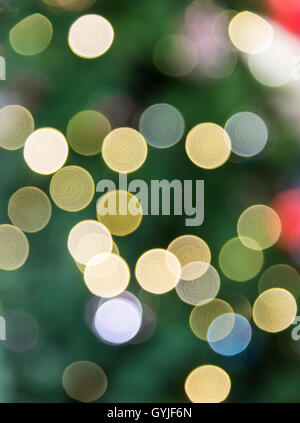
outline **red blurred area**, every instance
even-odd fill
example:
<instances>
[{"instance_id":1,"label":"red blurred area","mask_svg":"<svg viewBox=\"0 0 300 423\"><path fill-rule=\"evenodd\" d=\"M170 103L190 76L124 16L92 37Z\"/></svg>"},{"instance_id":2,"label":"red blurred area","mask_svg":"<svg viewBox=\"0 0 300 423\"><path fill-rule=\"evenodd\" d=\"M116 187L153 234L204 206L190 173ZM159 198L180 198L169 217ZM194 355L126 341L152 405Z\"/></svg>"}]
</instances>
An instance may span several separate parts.
<instances>
[{"instance_id":1,"label":"red blurred area","mask_svg":"<svg viewBox=\"0 0 300 423\"><path fill-rule=\"evenodd\" d=\"M290 250L291 247L298 248L300 247L300 189L297 188L284 191L275 197L271 205L272 208L276 211L280 218L282 226L281 236L279 240L279 246L285 250Z\"/></svg>"},{"instance_id":2,"label":"red blurred area","mask_svg":"<svg viewBox=\"0 0 300 423\"><path fill-rule=\"evenodd\" d=\"M292 32L300 36L300 0L265 0L266 7L268 15L274 20L275 20Z\"/></svg>"}]
</instances>

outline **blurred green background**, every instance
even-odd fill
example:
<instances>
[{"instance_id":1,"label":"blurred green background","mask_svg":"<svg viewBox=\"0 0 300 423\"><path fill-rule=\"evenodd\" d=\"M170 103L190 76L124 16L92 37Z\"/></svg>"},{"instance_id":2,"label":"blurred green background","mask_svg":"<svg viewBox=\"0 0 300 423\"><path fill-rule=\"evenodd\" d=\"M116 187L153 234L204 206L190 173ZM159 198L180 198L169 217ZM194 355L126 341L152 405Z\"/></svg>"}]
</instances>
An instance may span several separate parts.
<instances>
[{"instance_id":1,"label":"blurred green background","mask_svg":"<svg viewBox=\"0 0 300 423\"><path fill-rule=\"evenodd\" d=\"M134 278L135 263L142 253L151 248L166 248L175 237L188 233L200 236L209 244L212 252L212 263L219 271L218 254L223 244L236 234L237 219L243 210L253 204L270 202L288 171L294 165L299 149L289 128L273 114L268 102L271 91L256 83L241 59L231 74L221 79L202 79L174 78L161 74L153 64L152 54L154 46L163 36L176 32L185 7L192 2L185 0L98 0L88 12L103 15L112 23L115 31L115 42L106 54L95 60L84 60L74 55L68 47L67 38L69 27L80 14L50 11L41 1L0 1L0 53L7 60L7 81L0 81L0 105L14 104L15 95L22 99L18 103L28 108L34 116L37 128L45 126L54 127L65 133L68 121L77 112L87 109L101 109L101 103L109 96L127 96L135 106L115 105L126 109L126 125L137 128L138 116L148 105L165 102L174 105L184 115L187 131L200 122L211 121L223 126L229 117L240 110L252 110L263 116L270 130L269 145L263 156L244 162L232 159L222 167L213 171L205 171L193 165L185 154L184 139L173 148L162 150L150 148L147 160L143 167L128 178L133 179L205 179L205 218L202 226L185 228L185 216L145 216L138 230L127 237L115 239L121 254L129 263L132 274L129 290L138 295L139 287ZM4 309L25 309L36 319L40 329L39 341L35 348L24 353L12 352L0 345L0 402L70 402L61 385L62 373L67 365L76 360L90 360L102 367L108 377L108 388L101 402L189 402L184 392L184 381L188 373L197 366L210 363L220 365L231 375L232 387L228 402L260 402L299 401L299 361L284 357L278 346L280 336L263 333L252 322L253 340L246 351L233 358L220 357L193 335L188 322L191 307L181 301L174 292L160 296L160 305L157 317L157 328L152 338L144 344L114 347L103 344L92 333L84 321L84 310L90 295L67 249L67 238L70 230L79 220L95 218L97 194L87 210L77 213L64 212L53 205L53 213L50 223L42 232L28 236L30 244L30 256L24 267L17 271L15 282L7 289L5 272L0 274L0 298ZM28 185L38 186L48 194L50 177L35 174L25 164L21 150L12 152L1 150L0 223L8 223L7 206L9 198L18 188ZM54 29L53 41L42 54L30 57L18 55L9 45L9 31L21 19L37 11L51 19ZM71 151L67 164L82 165L91 173L96 183L102 179L118 180L118 175L108 169L100 156L85 158ZM220 299L233 292L245 294L252 305L257 295L257 278L244 283L232 282L221 275ZM227 9L261 11L261 2L232 0L218 3ZM289 263L289 258L274 247L265 252L264 269L275 263Z\"/></svg>"}]
</instances>

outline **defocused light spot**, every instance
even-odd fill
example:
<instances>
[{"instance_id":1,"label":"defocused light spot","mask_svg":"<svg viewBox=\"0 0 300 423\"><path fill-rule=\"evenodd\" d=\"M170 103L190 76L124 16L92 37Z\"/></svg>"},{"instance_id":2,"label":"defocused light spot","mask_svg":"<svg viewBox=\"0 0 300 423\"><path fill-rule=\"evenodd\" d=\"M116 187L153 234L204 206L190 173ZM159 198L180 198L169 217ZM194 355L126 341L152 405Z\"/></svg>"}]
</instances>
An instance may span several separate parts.
<instances>
[{"instance_id":1,"label":"defocused light spot","mask_svg":"<svg viewBox=\"0 0 300 423\"><path fill-rule=\"evenodd\" d=\"M223 293L223 299L229 302L234 312L234 313L239 314L243 316L250 322L252 317L252 307L248 299L246 296L237 292L232 292L228 291L225 295Z\"/></svg>"},{"instance_id":2,"label":"defocused light spot","mask_svg":"<svg viewBox=\"0 0 300 423\"><path fill-rule=\"evenodd\" d=\"M139 123L139 129L149 145L158 148L167 148L172 146L179 142L183 135L185 127L185 123L182 114L174 107L168 104L155 104L146 109L141 116Z\"/></svg>"},{"instance_id":3,"label":"defocused light spot","mask_svg":"<svg viewBox=\"0 0 300 423\"><path fill-rule=\"evenodd\" d=\"M94 195L95 189L94 181L88 171L78 166L65 166L52 177L50 185L50 194L55 204L60 208L67 211L74 212L82 210L88 206L92 200Z\"/></svg>"},{"instance_id":4,"label":"defocused light spot","mask_svg":"<svg viewBox=\"0 0 300 423\"><path fill-rule=\"evenodd\" d=\"M299 55L298 42L290 33L282 29L282 27L275 25L275 37L268 49L259 54L248 56L248 62L249 68L254 78L263 85L270 87L279 87L284 86L291 81L293 73L293 59ZM281 60L277 60L279 56Z\"/></svg>"},{"instance_id":5,"label":"defocused light spot","mask_svg":"<svg viewBox=\"0 0 300 423\"><path fill-rule=\"evenodd\" d=\"M88 59L96 58L102 55L111 47L114 37L114 31L112 26L108 20L101 16L93 14L82 16L73 23L70 29L69 36L69 45L74 54L78 55L80 57Z\"/></svg>"},{"instance_id":6,"label":"defocused light spot","mask_svg":"<svg viewBox=\"0 0 300 423\"><path fill-rule=\"evenodd\" d=\"M10 198L8 205L8 215L12 223L25 232L33 233L41 230L46 227L50 219L52 211L51 202L45 193L41 190L35 187L23 187L14 193Z\"/></svg>"},{"instance_id":7,"label":"defocused light spot","mask_svg":"<svg viewBox=\"0 0 300 423\"><path fill-rule=\"evenodd\" d=\"M300 244L300 189L296 188L294 189L286 190L277 195L272 202L272 207L278 215L282 224L282 228L281 235L279 241L280 246L285 249L289 249L293 252L294 248L297 251Z\"/></svg>"},{"instance_id":8,"label":"defocused light spot","mask_svg":"<svg viewBox=\"0 0 300 423\"><path fill-rule=\"evenodd\" d=\"M280 288L285 289L293 294L296 298L299 297L300 291L300 276L297 270L290 266L285 264L279 264L270 267L261 275L258 286L259 294L269 289L276 288Z\"/></svg>"},{"instance_id":9,"label":"defocused light spot","mask_svg":"<svg viewBox=\"0 0 300 423\"><path fill-rule=\"evenodd\" d=\"M112 235L121 236L125 236L135 231L141 224L143 213L141 205L138 199L132 194L126 191L118 191L109 191L100 198L97 204L97 219L108 228Z\"/></svg>"},{"instance_id":10,"label":"defocused light spot","mask_svg":"<svg viewBox=\"0 0 300 423\"><path fill-rule=\"evenodd\" d=\"M6 340L0 342L7 349L16 353L23 353L31 350L37 345L39 338L39 329L38 325L36 321L31 314L24 310L20 309L9 309L2 314L5 320L6 328Z\"/></svg>"},{"instance_id":11,"label":"defocused light spot","mask_svg":"<svg viewBox=\"0 0 300 423\"><path fill-rule=\"evenodd\" d=\"M219 403L225 400L228 396L230 392L231 386L230 378L226 372L219 367L211 365L203 365L193 370L188 376L185 382L185 392L192 403Z\"/></svg>"},{"instance_id":12,"label":"defocused light spot","mask_svg":"<svg viewBox=\"0 0 300 423\"><path fill-rule=\"evenodd\" d=\"M69 122L67 128L67 139L72 149L79 154L86 156L92 156L101 152L102 144L105 137L111 130L110 123L104 115L96 111L83 111L76 114Z\"/></svg>"},{"instance_id":13,"label":"defocused light spot","mask_svg":"<svg viewBox=\"0 0 300 423\"><path fill-rule=\"evenodd\" d=\"M107 388L107 379L105 374L101 368L93 362L87 361L79 361L71 363L64 371L62 381L64 389L69 397L78 401L85 402L90 402L95 401L102 397Z\"/></svg>"},{"instance_id":14,"label":"defocused light spot","mask_svg":"<svg viewBox=\"0 0 300 423\"><path fill-rule=\"evenodd\" d=\"M18 228L12 225L4 224L0 226L0 269L7 270L15 270L23 266L27 259L29 254L29 244L27 238L23 232Z\"/></svg>"},{"instance_id":15,"label":"defocused light spot","mask_svg":"<svg viewBox=\"0 0 300 423\"><path fill-rule=\"evenodd\" d=\"M240 353L245 350L250 342L252 334L252 329L247 319L239 314L230 313L228 314L223 314L217 317L209 326L207 338L211 348L219 354L226 356L232 356ZM231 328L228 334L228 327Z\"/></svg>"},{"instance_id":16,"label":"defocused light spot","mask_svg":"<svg viewBox=\"0 0 300 423\"><path fill-rule=\"evenodd\" d=\"M179 237L172 241L168 247L168 251L172 252L178 259L180 263L182 268L181 279L186 280L193 280L200 276L206 272L209 266L211 259L211 253L209 248L205 241L198 237L193 235L185 235Z\"/></svg>"},{"instance_id":17,"label":"defocused light spot","mask_svg":"<svg viewBox=\"0 0 300 423\"><path fill-rule=\"evenodd\" d=\"M26 139L24 150L24 157L27 164L31 169L33 171L40 174L46 175L54 173L62 167L66 161L68 156L68 144L63 134L57 130L52 128L43 128L35 131Z\"/></svg>"},{"instance_id":18,"label":"defocused light spot","mask_svg":"<svg viewBox=\"0 0 300 423\"><path fill-rule=\"evenodd\" d=\"M239 219L237 228L240 239L243 244L249 248L256 250L269 248L277 242L281 232L281 222L279 217L273 209L264 205L255 205L246 209L241 215Z\"/></svg>"},{"instance_id":19,"label":"defocused light spot","mask_svg":"<svg viewBox=\"0 0 300 423\"><path fill-rule=\"evenodd\" d=\"M144 290L156 294L163 294L172 290L177 284L180 278L181 268L179 261L173 253L163 249L154 249L146 252L138 259L135 271L136 278L138 282Z\"/></svg>"},{"instance_id":20,"label":"defocused light spot","mask_svg":"<svg viewBox=\"0 0 300 423\"><path fill-rule=\"evenodd\" d=\"M185 302L192 305L203 305L208 303L214 299L218 293L220 288L220 278L218 273L215 268L208 264L208 268L203 275L195 279L186 281L181 279L176 287L176 291L179 297ZM207 266L207 263L204 264Z\"/></svg>"},{"instance_id":21,"label":"defocused light spot","mask_svg":"<svg viewBox=\"0 0 300 423\"><path fill-rule=\"evenodd\" d=\"M37 13L27 17L14 26L10 32L9 37L11 46L17 53L28 56L36 55L40 53L46 49L50 43L52 39L53 33L53 28L51 23L46 17L42 15Z\"/></svg>"},{"instance_id":22,"label":"defocused light spot","mask_svg":"<svg viewBox=\"0 0 300 423\"><path fill-rule=\"evenodd\" d=\"M102 339L108 343L117 344L123 344L134 338L139 331L142 323L142 306L136 297L132 294L126 291L119 296L105 301L104 301L97 310L94 320L94 328Z\"/></svg>"},{"instance_id":23,"label":"defocused light spot","mask_svg":"<svg viewBox=\"0 0 300 423\"><path fill-rule=\"evenodd\" d=\"M74 226L70 232L68 239L68 249L75 261L81 264L86 265L90 259L98 254L105 253L110 253L112 250L113 243L111 235L107 228L99 222L90 220L80 222Z\"/></svg>"},{"instance_id":24,"label":"defocused light spot","mask_svg":"<svg viewBox=\"0 0 300 423\"><path fill-rule=\"evenodd\" d=\"M146 159L147 155L147 144L143 136L137 131L131 128L122 127L124 128L118 128L109 133L104 140L102 148L102 155L105 162L109 168L116 172L123 173L129 173L135 171L142 166Z\"/></svg>"},{"instance_id":25,"label":"defocused light spot","mask_svg":"<svg viewBox=\"0 0 300 423\"><path fill-rule=\"evenodd\" d=\"M192 72L196 65L197 61L197 55L192 40L182 35L169 35L159 41L155 47L153 53L153 59L154 63L160 72L169 76L176 77L182 77Z\"/></svg>"},{"instance_id":26,"label":"defocused light spot","mask_svg":"<svg viewBox=\"0 0 300 423\"><path fill-rule=\"evenodd\" d=\"M222 271L226 277L235 281L242 282L247 281L253 278L261 271L264 260L263 252L259 250L250 249L238 238L233 238L224 244L220 252L219 259L219 264Z\"/></svg>"},{"instance_id":27,"label":"defocused light spot","mask_svg":"<svg viewBox=\"0 0 300 423\"><path fill-rule=\"evenodd\" d=\"M89 8L94 4L96 0L53 0L55 1L55 5L67 11L74 12L81 12L86 10Z\"/></svg>"},{"instance_id":28,"label":"defocused light spot","mask_svg":"<svg viewBox=\"0 0 300 423\"><path fill-rule=\"evenodd\" d=\"M8 271L0 269L0 291L5 291L5 290L10 288L15 282L17 278L18 272L19 271Z\"/></svg>"},{"instance_id":29,"label":"defocused light spot","mask_svg":"<svg viewBox=\"0 0 300 423\"><path fill-rule=\"evenodd\" d=\"M34 130L34 120L30 112L25 108L21 106L17 105L10 105L0 109L0 147L9 150L15 150L19 149L23 147L27 138Z\"/></svg>"},{"instance_id":30,"label":"defocused light spot","mask_svg":"<svg viewBox=\"0 0 300 423\"><path fill-rule=\"evenodd\" d=\"M256 14L247 11L243 11L234 16L229 25L229 35L232 42L237 49L247 54L256 54L265 51L270 45L273 39L274 33L272 25L260 16Z\"/></svg>"},{"instance_id":31,"label":"defocused light spot","mask_svg":"<svg viewBox=\"0 0 300 423\"><path fill-rule=\"evenodd\" d=\"M124 259L114 254L106 253L101 253L91 258L87 264L84 273L84 280L88 288L94 295L105 298L111 298L121 294L128 286L130 278L130 271L128 265Z\"/></svg>"},{"instance_id":32,"label":"defocused light spot","mask_svg":"<svg viewBox=\"0 0 300 423\"><path fill-rule=\"evenodd\" d=\"M231 151L231 141L229 136L225 130L218 125L211 123L203 123L197 125L188 133L186 141L186 152L191 161L198 166L205 169L213 169L222 166L229 158Z\"/></svg>"},{"instance_id":33,"label":"defocused light spot","mask_svg":"<svg viewBox=\"0 0 300 423\"><path fill-rule=\"evenodd\" d=\"M248 112L242 112L234 115L227 121L225 128L230 137L232 145L232 151L236 154L242 157L250 157L254 156L262 151L266 144L268 136L268 130L263 120L256 114Z\"/></svg>"},{"instance_id":34,"label":"defocused light spot","mask_svg":"<svg viewBox=\"0 0 300 423\"><path fill-rule=\"evenodd\" d=\"M189 323L192 331L197 338L207 341L207 335L208 329L211 323L219 316L226 313L233 313L233 310L230 304L220 299L215 298L210 302L204 305L194 307L190 315Z\"/></svg>"},{"instance_id":35,"label":"defocused light spot","mask_svg":"<svg viewBox=\"0 0 300 423\"><path fill-rule=\"evenodd\" d=\"M263 292L256 300L253 306L253 320L258 327L264 331L274 333L279 332L289 327L294 320L297 313L297 305L294 296L289 292L284 289L278 288L274 288Z\"/></svg>"}]
</instances>

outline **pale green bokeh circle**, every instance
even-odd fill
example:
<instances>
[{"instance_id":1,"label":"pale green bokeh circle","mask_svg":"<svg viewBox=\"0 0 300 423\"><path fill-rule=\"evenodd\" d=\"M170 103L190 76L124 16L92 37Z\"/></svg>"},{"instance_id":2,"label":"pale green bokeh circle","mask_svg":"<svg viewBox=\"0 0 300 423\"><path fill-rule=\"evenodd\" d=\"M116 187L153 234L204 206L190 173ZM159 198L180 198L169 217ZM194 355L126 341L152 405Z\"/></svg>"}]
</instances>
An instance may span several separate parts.
<instances>
[{"instance_id":1,"label":"pale green bokeh circle","mask_svg":"<svg viewBox=\"0 0 300 423\"><path fill-rule=\"evenodd\" d=\"M233 238L226 243L221 249L219 257L219 264L222 271L225 276L230 279L239 282L247 281L254 278L261 271L264 260L264 256L262 250L254 250L246 247L239 238Z\"/></svg>"},{"instance_id":2,"label":"pale green bokeh circle","mask_svg":"<svg viewBox=\"0 0 300 423\"><path fill-rule=\"evenodd\" d=\"M28 56L36 55L40 53L46 49L49 45L52 39L53 35L53 28L51 23L48 18L40 14L36 13L25 18L15 25L11 30L9 36L10 43L12 47L17 53Z\"/></svg>"},{"instance_id":3,"label":"pale green bokeh circle","mask_svg":"<svg viewBox=\"0 0 300 423\"><path fill-rule=\"evenodd\" d=\"M96 111L90 110L82 111L76 114L69 122L67 128L67 139L72 149L79 154L86 156L92 156L100 153L101 151L103 141L106 136L111 130L111 126L107 118L102 114Z\"/></svg>"}]
</instances>

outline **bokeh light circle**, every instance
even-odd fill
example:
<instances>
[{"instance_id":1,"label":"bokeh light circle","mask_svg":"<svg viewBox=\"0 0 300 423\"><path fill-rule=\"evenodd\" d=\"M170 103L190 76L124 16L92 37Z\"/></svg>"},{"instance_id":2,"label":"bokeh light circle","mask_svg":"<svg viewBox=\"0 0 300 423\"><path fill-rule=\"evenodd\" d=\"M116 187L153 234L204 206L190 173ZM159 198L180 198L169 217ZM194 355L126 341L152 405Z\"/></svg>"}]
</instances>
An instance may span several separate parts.
<instances>
[{"instance_id":1,"label":"bokeh light circle","mask_svg":"<svg viewBox=\"0 0 300 423\"><path fill-rule=\"evenodd\" d=\"M83 111L76 114L69 122L67 128L67 139L72 149L79 154L86 156L92 156L100 153L101 151L103 141L106 136L111 130L110 124L107 118L99 112L91 110Z\"/></svg>"},{"instance_id":2,"label":"bokeh light circle","mask_svg":"<svg viewBox=\"0 0 300 423\"><path fill-rule=\"evenodd\" d=\"M130 271L128 265L124 259L117 255L110 253L101 253L91 258L87 264L84 273L84 280L87 287L91 293L97 296L105 298L111 298L121 294L128 286L130 278Z\"/></svg>"},{"instance_id":3,"label":"bokeh light circle","mask_svg":"<svg viewBox=\"0 0 300 423\"><path fill-rule=\"evenodd\" d=\"M167 249L175 255L178 259L181 265L182 269L181 275L181 279L186 280L193 280L206 272L209 266L211 259L211 253L209 247L206 242L202 239L196 236L192 235L184 235L177 238L170 243Z\"/></svg>"},{"instance_id":4,"label":"bokeh light circle","mask_svg":"<svg viewBox=\"0 0 300 423\"><path fill-rule=\"evenodd\" d=\"M174 77L181 77L190 74L196 66L197 62L197 55L193 41L189 38L182 35L175 34L173 35L169 35L163 38L158 42L153 51L153 61L158 70L164 74Z\"/></svg>"},{"instance_id":5,"label":"bokeh light circle","mask_svg":"<svg viewBox=\"0 0 300 423\"><path fill-rule=\"evenodd\" d=\"M0 109L0 147L9 150L15 150L19 149L23 147L27 138L34 130L34 120L31 114L27 109L22 106L18 105L9 105Z\"/></svg>"},{"instance_id":6,"label":"bokeh light circle","mask_svg":"<svg viewBox=\"0 0 300 423\"><path fill-rule=\"evenodd\" d=\"M114 37L114 31L110 22L100 15L91 14L82 16L76 20L70 28L68 40L70 48L77 56L88 59L96 58L102 55L111 47Z\"/></svg>"},{"instance_id":7,"label":"bokeh light circle","mask_svg":"<svg viewBox=\"0 0 300 423\"><path fill-rule=\"evenodd\" d=\"M224 244L219 255L219 264L222 271L227 278L239 282L247 281L254 278L261 271L264 260L263 252L258 249L251 249L246 246L246 242L242 243L240 238L232 238Z\"/></svg>"},{"instance_id":8,"label":"bokeh light circle","mask_svg":"<svg viewBox=\"0 0 300 423\"><path fill-rule=\"evenodd\" d=\"M90 204L94 196L95 186L93 179L87 170L78 166L66 166L59 170L52 178L50 184L50 194L55 204L62 209L71 212L76 212L84 209Z\"/></svg>"},{"instance_id":9,"label":"bokeh light circle","mask_svg":"<svg viewBox=\"0 0 300 423\"><path fill-rule=\"evenodd\" d=\"M163 294L174 289L180 279L181 269L180 263L174 254L164 249L153 249L144 253L137 261L135 271L136 278L141 287L146 291L156 294Z\"/></svg>"},{"instance_id":10,"label":"bokeh light circle","mask_svg":"<svg viewBox=\"0 0 300 423\"><path fill-rule=\"evenodd\" d=\"M118 190L120 191L109 191L101 197L97 203L97 219L108 228L112 235L121 236L125 236L130 234L136 230L141 224L143 213L142 207L137 197L126 191Z\"/></svg>"},{"instance_id":11,"label":"bokeh light circle","mask_svg":"<svg viewBox=\"0 0 300 423\"><path fill-rule=\"evenodd\" d=\"M34 233L39 231L45 228L49 221L52 213L52 208L50 200L44 192L38 188L34 187L23 187L16 191L10 198L8 205L8 215L12 223L23 231L25 232Z\"/></svg>"},{"instance_id":12,"label":"bokeh light circle","mask_svg":"<svg viewBox=\"0 0 300 423\"><path fill-rule=\"evenodd\" d=\"M29 244L27 238L23 232L18 228L12 225L6 224L2 224L0 227L0 269L12 271L17 269L23 266L27 259L29 254Z\"/></svg>"},{"instance_id":13,"label":"bokeh light circle","mask_svg":"<svg viewBox=\"0 0 300 423\"><path fill-rule=\"evenodd\" d=\"M51 23L47 17L37 13L27 17L15 25L11 30L9 36L10 43L13 49L19 54L29 56L36 55L44 51L49 45L52 39L53 35L53 28Z\"/></svg>"},{"instance_id":14,"label":"bokeh light circle","mask_svg":"<svg viewBox=\"0 0 300 423\"><path fill-rule=\"evenodd\" d=\"M232 151L236 154L242 157L251 157L256 155L262 151L267 143L268 135L268 130L264 121L256 114L248 112L241 112L232 116L227 122L225 128L230 137L232 145Z\"/></svg>"},{"instance_id":15,"label":"bokeh light circle","mask_svg":"<svg viewBox=\"0 0 300 423\"><path fill-rule=\"evenodd\" d=\"M278 264L270 267L264 271L259 280L258 288L259 294L269 289L276 288L280 288L285 289L293 294L295 298L298 298L300 294L300 276L297 270L291 266L286 264Z\"/></svg>"},{"instance_id":16,"label":"bokeh light circle","mask_svg":"<svg viewBox=\"0 0 300 423\"><path fill-rule=\"evenodd\" d=\"M30 168L33 171L40 174L46 175L54 173L63 166L67 159L69 150L67 142L63 134L54 128L42 128L33 132L26 140L24 148L24 157L27 164Z\"/></svg>"},{"instance_id":17,"label":"bokeh light circle","mask_svg":"<svg viewBox=\"0 0 300 423\"><path fill-rule=\"evenodd\" d=\"M174 145L180 141L184 133L185 127L185 123L182 114L172 105L161 103L163 104L155 104L147 108L140 117L139 125L139 129L149 145L156 148L168 148Z\"/></svg>"},{"instance_id":18,"label":"bokeh light circle","mask_svg":"<svg viewBox=\"0 0 300 423\"><path fill-rule=\"evenodd\" d=\"M5 321L6 340L1 340L1 344L10 351L17 353L23 353L28 352L32 350L37 346L39 339L39 327L37 322L33 316L27 311L22 309L9 309L3 312L3 317Z\"/></svg>"},{"instance_id":19,"label":"bokeh light circle","mask_svg":"<svg viewBox=\"0 0 300 423\"><path fill-rule=\"evenodd\" d=\"M147 155L147 144L142 134L132 128L122 127L113 130L105 137L102 148L102 155L105 162L109 168L116 172L123 173L128 173L133 172L142 166L146 159Z\"/></svg>"},{"instance_id":20,"label":"bokeh light circle","mask_svg":"<svg viewBox=\"0 0 300 423\"><path fill-rule=\"evenodd\" d=\"M185 392L192 403L219 403L225 400L229 395L231 387L231 383L229 375L224 370L217 366L209 365L203 365L193 370L188 376L185 382Z\"/></svg>"},{"instance_id":21,"label":"bokeh light circle","mask_svg":"<svg viewBox=\"0 0 300 423\"><path fill-rule=\"evenodd\" d=\"M95 363L88 361L78 361L71 363L64 371L62 381L64 389L69 397L78 401L85 402L90 402L95 401L102 397L107 388L107 379L103 370Z\"/></svg>"},{"instance_id":22,"label":"bokeh light circle","mask_svg":"<svg viewBox=\"0 0 300 423\"><path fill-rule=\"evenodd\" d=\"M260 16L251 12L244 11L235 15L230 22L229 27L229 35L232 42L237 49L247 54L256 54L265 51L271 44L273 39L274 33L272 25L270 23Z\"/></svg>"},{"instance_id":23,"label":"bokeh light circle","mask_svg":"<svg viewBox=\"0 0 300 423\"><path fill-rule=\"evenodd\" d=\"M214 169L223 165L229 158L231 151L231 141L229 136L225 130L217 124L211 123L201 123L192 128L188 134L186 140L186 152L191 161L199 167L206 169Z\"/></svg>"},{"instance_id":24,"label":"bokeh light circle","mask_svg":"<svg viewBox=\"0 0 300 423\"><path fill-rule=\"evenodd\" d=\"M105 341L112 344L119 345L128 342L136 336L142 324L142 307L138 299L132 294L126 291L114 298L104 301L98 308L94 318L94 327L100 337Z\"/></svg>"},{"instance_id":25,"label":"bokeh light circle","mask_svg":"<svg viewBox=\"0 0 300 423\"><path fill-rule=\"evenodd\" d=\"M296 317L297 311L297 305L294 297L291 293L284 289L278 288L273 288L263 292L263 293L258 296L253 306L253 320L258 327L264 331L272 333L276 333L284 330L290 326Z\"/></svg>"},{"instance_id":26,"label":"bokeh light circle","mask_svg":"<svg viewBox=\"0 0 300 423\"><path fill-rule=\"evenodd\" d=\"M252 334L252 330L248 320L243 316L233 313L227 313L219 316L211 323L208 330L207 337L210 347L216 352L221 355L228 356L233 356L238 354L245 350L251 341Z\"/></svg>"},{"instance_id":27,"label":"bokeh light circle","mask_svg":"<svg viewBox=\"0 0 300 423\"><path fill-rule=\"evenodd\" d=\"M212 265L202 264L208 269L200 276L193 280L180 280L176 287L176 291L181 300L191 305L203 305L208 303L214 299L217 295L219 291L220 287L220 278L218 272Z\"/></svg>"},{"instance_id":28,"label":"bokeh light circle","mask_svg":"<svg viewBox=\"0 0 300 423\"><path fill-rule=\"evenodd\" d=\"M204 305L194 307L190 315L189 321L190 327L192 331L196 337L202 340L207 341L207 335L210 325L217 317L226 313L233 313L233 310L230 304L220 299L216 298L210 302Z\"/></svg>"},{"instance_id":29,"label":"bokeh light circle","mask_svg":"<svg viewBox=\"0 0 300 423\"><path fill-rule=\"evenodd\" d=\"M98 222L93 220L86 220L80 222L73 227L69 234L68 241L68 248L71 255L75 261L85 266L92 257L102 253L109 253L112 251L113 243L111 235L109 231L105 226Z\"/></svg>"},{"instance_id":30,"label":"bokeh light circle","mask_svg":"<svg viewBox=\"0 0 300 423\"><path fill-rule=\"evenodd\" d=\"M270 207L263 205L255 205L246 209L241 215L238 221L238 227L237 225L238 234L242 243L249 248L256 250L269 248L277 242L280 236L281 230L281 222L277 213Z\"/></svg>"}]
</instances>

